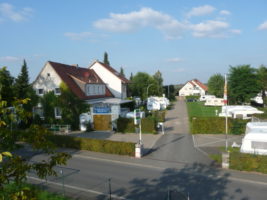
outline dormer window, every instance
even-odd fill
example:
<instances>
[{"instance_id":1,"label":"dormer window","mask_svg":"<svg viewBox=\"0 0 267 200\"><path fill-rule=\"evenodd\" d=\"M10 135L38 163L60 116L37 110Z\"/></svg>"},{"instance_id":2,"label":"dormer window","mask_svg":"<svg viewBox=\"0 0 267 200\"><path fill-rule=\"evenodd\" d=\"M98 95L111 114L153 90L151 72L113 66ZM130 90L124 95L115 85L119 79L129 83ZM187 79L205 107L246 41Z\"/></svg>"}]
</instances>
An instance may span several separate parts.
<instances>
[{"instance_id":1,"label":"dormer window","mask_svg":"<svg viewBox=\"0 0 267 200\"><path fill-rule=\"evenodd\" d=\"M47 73L47 77L50 77L50 73Z\"/></svg>"}]
</instances>

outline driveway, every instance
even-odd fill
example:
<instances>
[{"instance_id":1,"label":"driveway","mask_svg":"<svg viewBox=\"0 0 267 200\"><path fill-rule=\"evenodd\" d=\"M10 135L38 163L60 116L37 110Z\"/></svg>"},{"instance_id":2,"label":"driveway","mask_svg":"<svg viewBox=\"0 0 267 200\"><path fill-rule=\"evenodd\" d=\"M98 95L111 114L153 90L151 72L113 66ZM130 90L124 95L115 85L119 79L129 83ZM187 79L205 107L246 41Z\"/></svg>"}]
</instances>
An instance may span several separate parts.
<instances>
[{"instance_id":1,"label":"driveway","mask_svg":"<svg viewBox=\"0 0 267 200\"><path fill-rule=\"evenodd\" d=\"M151 153L144 157L147 159L152 159L172 162L193 163L211 164L212 160L196 148L195 149L194 144L192 136L189 132L189 125L187 111L186 102L182 99L177 99L172 109L167 112L165 126L165 133L156 143L153 148Z\"/></svg>"}]
</instances>

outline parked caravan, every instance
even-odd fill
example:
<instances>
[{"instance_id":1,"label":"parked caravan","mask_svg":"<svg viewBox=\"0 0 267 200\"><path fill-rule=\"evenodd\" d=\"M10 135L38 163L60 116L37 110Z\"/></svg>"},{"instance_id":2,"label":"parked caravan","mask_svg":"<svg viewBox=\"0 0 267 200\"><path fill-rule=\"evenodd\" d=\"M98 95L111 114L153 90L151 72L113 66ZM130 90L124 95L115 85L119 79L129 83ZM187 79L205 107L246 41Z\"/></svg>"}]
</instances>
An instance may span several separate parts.
<instances>
[{"instance_id":1,"label":"parked caravan","mask_svg":"<svg viewBox=\"0 0 267 200\"><path fill-rule=\"evenodd\" d=\"M222 110L219 114L220 117L225 117L227 115L229 117L236 118L247 119L251 119L252 115L255 114L262 114L265 112L258 110L258 109L251 106L246 106L240 105L234 106L230 105L232 106L222 106Z\"/></svg>"},{"instance_id":2,"label":"parked caravan","mask_svg":"<svg viewBox=\"0 0 267 200\"><path fill-rule=\"evenodd\" d=\"M170 104L168 99L164 97L149 97L147 100L147 110L162 110L166 109L169 104Z\"/></svg>"},{"instance_id":3,"label":"parked caravan","mask_svg":"<svg viewBox=\"0 0 267 200\"><path fill-rule=\"evenodd\" d=\"M224 99L222 98L211 98L207 99L204 105L207 106L223 106L224 104Z\"/></svg>"},{"instance_id":4,"label":"parked caravan","mask_svg":"<svg viewBox=\"0 0 267 200\"><path fill-rule=\"evenodd\" d=\"M246 128L246 133L242 141L242 146L241 144L240 152L244 153L257 154L263 155L267 155L267 122L248 122Z\"/></svg>"},{"instance_id":5,"label":"parked caravan","mask_svg":"<svg viewBox=\"0 0 267 200\"><path fill-rule=\"evenodd\" d=\"M200 96L199 101L207 101L209 99L213 99L217 97L213 95L202 95L204 96Z\"/></svg>"}]
</instances>

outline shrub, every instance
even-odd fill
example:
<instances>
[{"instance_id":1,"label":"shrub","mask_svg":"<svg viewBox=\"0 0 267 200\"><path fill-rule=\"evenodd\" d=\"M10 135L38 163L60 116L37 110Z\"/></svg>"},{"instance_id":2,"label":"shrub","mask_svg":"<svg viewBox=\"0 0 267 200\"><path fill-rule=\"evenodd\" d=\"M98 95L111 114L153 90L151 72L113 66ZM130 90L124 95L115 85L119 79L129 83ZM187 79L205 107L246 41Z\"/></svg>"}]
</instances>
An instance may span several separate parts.
<instances>
[{"instance_id":1,"label":"shrub","mask_svg":"<svg viewBox=\"0 0 267 200\"><path fill-rule=\"evenodd\" d=\"M235 151L230 153L230 168L233 169L244 171L254 171L263 173L267 173L267 156L260 155L256 155L240 153L239 151Z\"/></svg>"},{"instance_id":2,"label":"shrub","mask_svg":"<svg viewBox=\"0 0 267 200\"><path fill-rule=\"evenodd\" d=\"M123 133L133 133L137 132L135 130L136 126L138 129L138 125L134 125L134 119L123 118L119 118L117 121L117 131ZM141 125L142 133L156 133L156 122L154 118L152 117L148 117L146 118L142 118L141 121Z\"/></svg>"},{"instance_id":3,"label":"shrub","mask_svg":"<svg viewBox=\"0 0 267 200\"><path fill-rule=\"evenodd\" d=\"M49 140L59 147L69 148L73 148L83 150L93 151L98 152L114 154L125 155L134 156L135 150L135 145L134 143L126 142L122 142L105 140L101 140L86 138L81 138L69 136L61 135L51 135L53 136L49 136Z\"/></svg>"},{"instance_id":4,"label":"shrub","mask_svg":"<svg viewBox=\"0 0 267 200\"><path fill-rule=\"evenodd\" d=\"M225 133L225 118L215 117L197 117L199 118L194 117L191 121L191 133L194 134L200 133L213 134L218 134ZM237 135L242 134L245 132L246 122L247 124L248 120L234 119L229 118L228 120L228 124L229 130L228 128L228 133Z\"/></svg>"}]
</instances>

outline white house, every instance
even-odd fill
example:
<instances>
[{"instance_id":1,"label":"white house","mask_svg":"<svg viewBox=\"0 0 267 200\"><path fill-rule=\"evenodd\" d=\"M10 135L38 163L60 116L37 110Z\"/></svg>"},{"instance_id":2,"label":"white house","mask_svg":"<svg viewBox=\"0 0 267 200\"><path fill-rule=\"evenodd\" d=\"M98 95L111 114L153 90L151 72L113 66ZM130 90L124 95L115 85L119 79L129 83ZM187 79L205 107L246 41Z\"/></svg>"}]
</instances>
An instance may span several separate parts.
<instances>
[{"instance_id":1,"label":"white house","mask_svg":"<svg viewBox=\"0 0 267 200\"><path fill-rule=\"evenodd\" d=\"M91 105L89 113L91 117L91 122L96 130L110 130L112 122L118 118L122 109L120 104L124 104L130 102L129 100L124 100L120 98L115 98L113 94L107 85L98 75L93 69L83 68L77 66L64 64L48 61L43 68L33 83L33 87L36 91L39 96L43 96L46 92L53 91L56 95L60 95L60 85L63 81L73 93L79 98L83 100L87 103ZM42 118L42 106L40 104L34 109ZM59 108L55 108L55 118L61 118L61 113ZM112 75L110 79L113 79Z\"/></svg>"},{"instance_id":2,"label":"white house","mask_svg":"<svg viewBox=\"0 0 267 200\"><path fill-rule=\"evenodd\" d=\"M94 70L101 79L102 79L114 96L114 97L124 99L127 97L127 85L129 82L129 80L127 79L110 66L98 61L96 61L88 68Z\"/></svg>"},{"instance_id":3,"label":"white house","mask_svg":"<svg viewBox=\"0 0 267 200\"><path fill-rule=\"evenodd\" d=\"M207 86L202 83L198 80L197 79L193 79L193 80L187 82L179 91L179 96L189 96L193 95L204 96L206 93L208 89Z\"/></svg>"}]
</instances>

